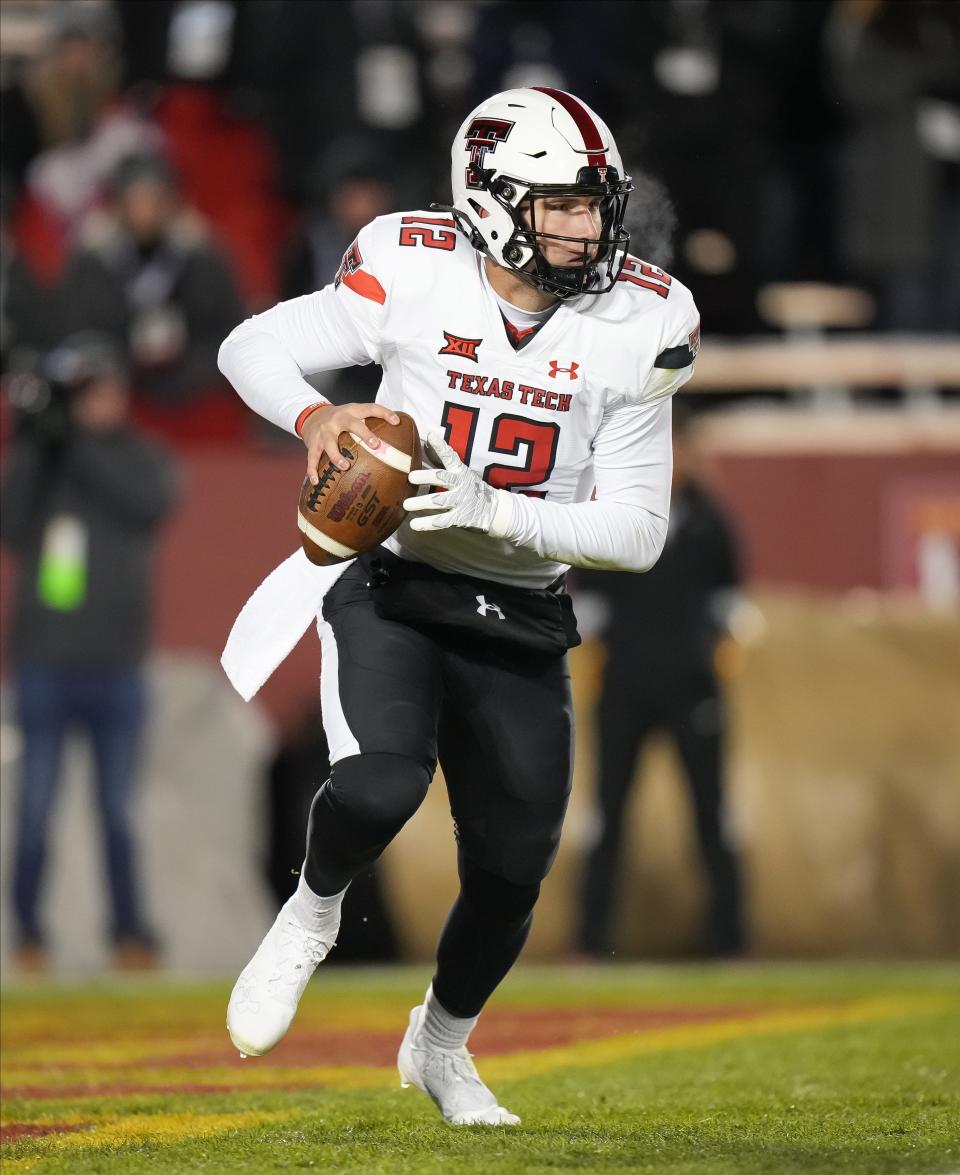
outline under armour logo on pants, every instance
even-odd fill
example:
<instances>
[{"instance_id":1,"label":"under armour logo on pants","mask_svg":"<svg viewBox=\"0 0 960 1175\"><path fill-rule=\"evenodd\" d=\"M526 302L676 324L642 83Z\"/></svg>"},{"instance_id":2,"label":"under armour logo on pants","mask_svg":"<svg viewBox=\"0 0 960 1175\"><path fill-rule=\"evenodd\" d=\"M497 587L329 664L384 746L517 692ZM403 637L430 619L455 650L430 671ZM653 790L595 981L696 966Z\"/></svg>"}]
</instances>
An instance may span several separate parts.
<instances>
[{"instance_id":1,"label":"under armour logo on pants","mask_svg":"<svg viewBox=\"0 0 960 1175\"><path fill-rule=\"evenodd\" d=\"M476 595L478 603L477 613L484 616L490 611L495 612L500 620L505 620L506 616L500 606L495 603L488 604L485 599L484 595Z\"/></svg>"}]
</instances>

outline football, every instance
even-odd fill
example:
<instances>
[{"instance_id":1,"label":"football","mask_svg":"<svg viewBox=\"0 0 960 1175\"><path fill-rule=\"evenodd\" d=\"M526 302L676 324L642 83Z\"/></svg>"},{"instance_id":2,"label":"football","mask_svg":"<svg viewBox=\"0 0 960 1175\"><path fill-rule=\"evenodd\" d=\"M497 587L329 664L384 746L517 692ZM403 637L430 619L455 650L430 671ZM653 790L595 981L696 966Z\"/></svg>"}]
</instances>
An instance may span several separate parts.
<instances>
[{"instance_id":1,"label":"football","mask_svg":"<svg viewBox=\"0 0 960 1175\"><path fill-rule=\"evenodd\" d=\"M398 528L406 516L402 501L416 492L407 479L410 470L422 468L421 442L415 423L408 414L399 411L400 422L395 426L380 418L369 418L368 427L382 441L379 449L371 449L352 432L343 432L339 437L340 452L352 462L343 472L331 463L320 469L319 483L314 485L305 477L299 493L298 522L303 550L313 564L325 566L348 560L378 545Z\"/></svg>"}]
</instances>

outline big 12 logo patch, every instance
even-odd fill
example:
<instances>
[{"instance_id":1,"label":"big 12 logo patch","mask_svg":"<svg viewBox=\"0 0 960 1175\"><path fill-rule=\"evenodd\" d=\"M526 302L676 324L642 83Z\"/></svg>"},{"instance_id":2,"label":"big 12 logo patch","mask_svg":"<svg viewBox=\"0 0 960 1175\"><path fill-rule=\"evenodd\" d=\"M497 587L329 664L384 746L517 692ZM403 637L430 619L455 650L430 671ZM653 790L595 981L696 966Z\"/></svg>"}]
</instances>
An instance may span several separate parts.
<instances>
[{"instance_id":1,"label":"big 12 logo patch","mask_svg":"<svg viewBox=\"0 0 960 1175\"><path fill-rule=\"evenodd\" d=\"M460 337L444 330L443 332L445 343L437 354L444 355L452 355L478 362L477 349L483 340L479 339Z\"/></svg>"}]
</instances>

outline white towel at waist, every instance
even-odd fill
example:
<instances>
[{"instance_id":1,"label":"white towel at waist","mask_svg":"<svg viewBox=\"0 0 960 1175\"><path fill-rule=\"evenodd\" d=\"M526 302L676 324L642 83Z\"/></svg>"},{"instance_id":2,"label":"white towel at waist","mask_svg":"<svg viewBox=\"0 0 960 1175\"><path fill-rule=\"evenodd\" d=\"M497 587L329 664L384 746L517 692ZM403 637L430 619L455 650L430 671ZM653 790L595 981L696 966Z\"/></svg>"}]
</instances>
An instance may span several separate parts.
<instances>
[{"instance_id":1,"label":"white towel at waist","mask_svg":"<svg viewBox=\"0 0 960 1175\"><path fill-rule=\"evenodd\" d=\"M269 574L246 603L234 623L221 656L221 663L230 681L241 696L249 701L293 649L318 613L326 593L354 560L320 568L311 563L299 549Z\"/></svg>"}]
</instances>

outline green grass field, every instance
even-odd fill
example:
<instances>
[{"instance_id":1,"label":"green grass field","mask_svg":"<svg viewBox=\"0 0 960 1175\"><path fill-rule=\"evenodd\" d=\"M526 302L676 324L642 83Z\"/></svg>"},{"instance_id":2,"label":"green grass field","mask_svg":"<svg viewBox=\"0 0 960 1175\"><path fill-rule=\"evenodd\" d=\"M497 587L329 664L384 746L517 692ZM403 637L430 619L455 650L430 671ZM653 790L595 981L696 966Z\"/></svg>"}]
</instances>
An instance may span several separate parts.
<instances>
[{"instance_id":1,"label":"green grass field","mask_svg":"<svg viewBox=\"0 0 960 1175\"><path fill-rule=\"evenodd\" d=\"M254 1172L312 1170L396 1173L670 1172L703 1175L960 1172L960 968L947 966L757 966L734 967L519 968L493 1000L471 1042L482 1075L524 1122L519 1128L450 1128L421 1092L399 1089L393 1061L409 1007L418 1000L430 975L425 970L320 971L287 1040L265 1059L240 1061L222 1026L229 986L105 981L100 986L9 986L3 1001L3 1172Z\"/></svg>"}]
</instances>

